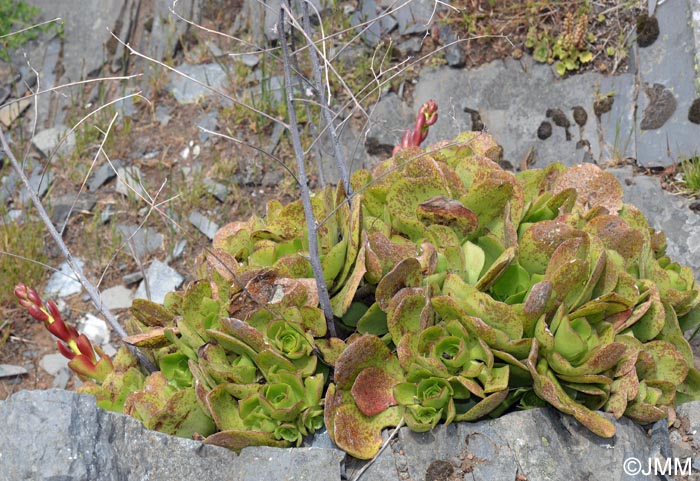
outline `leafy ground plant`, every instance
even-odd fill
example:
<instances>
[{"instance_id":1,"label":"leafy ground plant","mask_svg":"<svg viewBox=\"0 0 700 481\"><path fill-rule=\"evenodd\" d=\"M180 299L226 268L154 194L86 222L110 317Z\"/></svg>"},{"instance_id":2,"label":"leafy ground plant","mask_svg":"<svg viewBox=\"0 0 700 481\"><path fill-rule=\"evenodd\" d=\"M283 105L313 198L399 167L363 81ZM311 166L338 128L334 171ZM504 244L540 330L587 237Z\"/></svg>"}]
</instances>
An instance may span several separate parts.
<instances>
[{"instance_id":1,"label":"leafy ground plant","mask_svg":"<svg viewBox=\"0 0 700 481\"><path fill-rule=\"evenodd\" d=\"M147 351L159 370L146 376L125 348L102 369L80 371L90 379L80 390L94 394L102 406L136 416L148 427L238 450L248 445L293 446L324 424L336 444L354 457L370 459L382 445L381 429L404 423L416 431L426 431L441 423L466 421L549 404L604 437L614 436L615 427L599 410L646 424L664 418L674 405L700 397L700 381L684 331L700 324L699 287L690 269L668 259L664 234L651 229L639 210L622 202L622 189L614 177L590 163L568 169L559 164L514 175L499 168L500 146L485 133L468 132L445 144L426 150L408 145L370 171L360 170L351 175L352 197L341 187L327 187L310 198L318 225L317 242L338 336L331 338L308 256L308 239L302 202L269 203L266 217L224 225L200 260L196 282L167 296L163 306L144 300L134 301L126 342ZM20 285L17 295L33 317L45 322L54 310ZM96 368L95 354L76 343Z\"/></svg>"},{"instance_id":2,"label":"leafy ground plant","mask_svg":"<svg viewBox=\"0 0 700 481\"><path fill-rule=\"evenodd\" d=\"M22 1L12 0L0 0L0 60L9 61L9 57L8 50L14 49L38 37L40 31L47 31L53 27L50 25L45 25L33 26L32 21L38 16L40 12L39 8L30 5Z\"/></svg>"}]
</instances>

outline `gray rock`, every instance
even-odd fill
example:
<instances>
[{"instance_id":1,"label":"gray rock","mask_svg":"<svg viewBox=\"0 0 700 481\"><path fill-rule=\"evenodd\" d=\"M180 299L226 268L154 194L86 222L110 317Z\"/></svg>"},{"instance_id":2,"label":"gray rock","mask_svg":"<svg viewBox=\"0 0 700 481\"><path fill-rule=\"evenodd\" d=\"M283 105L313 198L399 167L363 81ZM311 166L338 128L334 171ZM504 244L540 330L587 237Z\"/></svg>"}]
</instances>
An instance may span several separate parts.
<instances>
[{"instance_id":1,"label":"gray rock","mask_svg":"<svg viewBox=\"0 0 700 481\"><path fill-rule=\"evenodd\" d=\"M432 18L434 9L436 6L435 2L431 0L415 0L406 4L393 13L397 20L398 24L398 30L400 35L405 35L422 33L428 30L431 26L430 22Z\"/></svg>"},{"instance_id":2,"label":"gray rock","mask_svg":"<svg viewBox=\"0 0 700 481\"><path fill-rule=\"evenodd\" d=\"M696 153L699 128L688 120L688 113L691 103L696 98L695 45L693 31L688 22L691 17L690 2L665 2L657 7L656 14L661 34L653 44L645 48L637 48L639 59L639 73L641 80L639 111L637 141L638 162L644 165L671 165L681 156L691 156ZM656 84L662 86L660 90L652 88Z\"/></svg>"},{"instance_id":3,"label":"gray rock","mask_svg":"<svg viewBox=\"0 0 700 481\"><path fill-rule=\"evenodd\" d=\"M108 309L113 310L127 309L130 308L133 298L133 294L131 290L122 285L118 285L101 292L101 299L103 303Z\"/></svg>"},{"instance_id":4,"label":"gray rock","mask_svg":"<svg viewBox=\"0 0 700 481\"><path fill-rule=\"evenodd\" d=\"M105 411L96 407L95 400L92 396L57 390L42 391L22 391L0 402L0 417L4 420L0 427L0 481L20 480L55 481L61 480L82 481L206 479L210 481L253 481L280 478L282 472L286 480L340 480L340 464L345 455L341 451L315 448L284 449L260 447L243 449L239 456L228 450L189 439L179 438L148 430L138 421L127 416Z\"/></svg>"},{"instance_id":5,"label":"gray rock","mask_svg":"<svg viewBox=\"0 0 700 481\"><path fill-rule=\"evenodd\" d=\"M137 110L134 104L133 97L126 97L126 98L119 100L113 104L116 110L121 113L124 117L128 118L132 118L137 112Z\"/></svg>"},{"instance_id":6,"label":"gray rock","mask_svg":"<svg viewBox=\"0 0 700 481\"><path fill-rule=\"evenodd\" d=\"M62 157L66 157L72 153L76 146L75 134L67 127L63 125L61 125L38 132L32 140L34 145L46 158L50 158L57 154Z\"/></svg>"},{"instance_id":7,"label":"gray rock","mask_svg":"<svg viewBox=\"0 0 700 481\"><path fill-rule=\"evenodd\" d=\"M105 354L113 358L117 353L117 349L110 343L106 343L102 345L102 349Z\"/></svg>"},{"instance_id":8,"label":"gray rock","mask_svg":"<svg viewBox=\"0 0 700 481\"><path fill-rule=\"evenodd\" d=\"M101 345L109 340L110 331L105 321L89 313L78 321L79 331L84 334L94 345Z\"/></svg>"},{"instance_id":9,"label":"gray rock","mask_svg":"<svg viewBox=\"0 0 700 481\"><path fill-rule=\"evenodd\" d=\"M450 67L455 68L459 68L464 67L465 63L464 52L459 44L455 44L450 46L445 49L445 59Z\"/></svg>"},{"instance_id":10,"label":"gray rock","mask_svg":"<svg viewBox=\"0 0 700 481\"><path fill-rule=\"evenodd\" d=\"M230 191L228 187L210 178L204 178L203 182L208 192L221 202L225 202L226 198Z\"/></svg>"},{"instance_id":11,"label":"gray rock","mask_svg":"<svg viewBox=\"0 0 700 481\"><path fill-rule=\"evenodd\" d=\"M430 130L425 145L454 138L457 134L471 128L471 117L464 107L479 112L488 132L504 147L504 159L517 166L531 148L535 149L535 168L557 161L570 165L582 162L583 149L577 149L578 129L573 129L574 138L570 141L566 140L564 129L555 128L551 137L541 141L537 136L537 130L548 109L558 108L570 116L572 107L580 105L589 113L589 120L581 132L581 136L590 143L592 156L596 162L635 155L633 112L634 75L625 73L611 78L587 72L561 80L549 66L533 63L532 59L525 57L520 62L512 59L486 64L476 69L456 70L447 67L424 70L414 90L414 108L408 108L396 98L391 101L391 106L373 114L372 123L380 127L384 125L392 129L393 138L398 140L404 129L413 123L414 114L422 104L431 99L436 100L439 106L439 120ZM600 127L593 113L593 104L597 97L611 92L615 95L612 109L601 116ZM370 139L388 135L370 130ZM383 99L376 108L383 107Z\"/></svg>"},{"instance_id":12,"label":"gray rock","mask_svg":"<svg viewBox=\"0 0 700 481\"><path fill-rule=\"evenodd\" d=\"M5 101L9 98L11 91L10 87L7 85L0 85L0 104L4 104Z\"/></svg>"},{"instance_id":13,"label":"gray rock","mask_svg":"<svg viewBox=\"0 0 700 481\"><path fill-rule=\"evenodd\" d=\"M69 368L61 368L55 376L52 382L52 387L56 389L65 389L69 381L71 376L71 372Z\"/></svg>"},{"instance_id":14,"label":"gray rock","mask_svg":"<svg viewBox=\"0 0 700 481\"><path fill-rule=\"evenodd\" d=\"M54 176L53 172L41 166L36 166L29 177L29 183L33 191L41 198L45 195L49 187L53 180ZM24 186L20 189L19 202L23 205L27 205L31 200L30 194Z\"/></svg>"},{"instance_id":15,"label":"gray rock","mask_svg":"<svg viewBox=\"0 0 700 481\"><path fill-rule=\"evenodd\" d=\"M217 126L218 118L218 111L211 111L200 117L197 121L198 127L206 129L210 131L215 131ZM201 144L202 143L206 142L210 136L209 132L204 131L200 129L199 133L198 133Z\"/></svg>"},{"instance_id":16,"label":"gray rock","mask_svg":"<svg viewBox=\"0 0 700 481\"><path fill-rule=\"evenodd\" d=\"M242 53L244 54L229 54L234 61L242 63L247 66L251 68L256 66L260 61L260 55Z\"/></svg>"},{"instance_id":17,"label":"gray rock","mask_svg":"<svg viewBox=\"0 0 700 481\"><path fill-rule=\"evenodd\" d=\"M400 55L405 56L409 56L414 55L420 52L423 43L421 37L414 36L397 44L395 48L396 48Z\"/></svg>"},{"instance_id":18,"label":"gray rock","mask_svg":"<svg viewBox=\"0 0 700 481\"><path fill-rule=\"evenodd\" d=\"M130 166L117 169L117 179L116 192L130 198L133 197L148 199L150 198L143 183L141 171L137 166Z\"/></svg>"},{"instance_id":19,"label":"gray rock","mask_svg":"<svg viewBox=\"0 0 700 481\"><path fill-rule=\"evenodd\" d=\"M273 154L283 135L286 129L283 125L279 123L275 123L267 146L264 151L269 154Z\"/></svg>"},{"instance_id":20,"label":"gray rock","mask_svg":"<svg viewBox=\"0 0 700 481\"><path fill-rule=\"evenodd\" d=\"M0 185L0 200L3 204L7 202L13 198L16 192L18 185L20 181L19 177L16 172L12 171L9 175L3 176Z\"/></svg>"},{"instance_id":21,"label":"gray rock","mask_svg":"<svg viewBox=\"0 0 700 481\"><path fill-rule=\"evenodd\" d=\"M428 433L415 433L403 427L398 435L403 455L399 454L405 464L407 472L412 479L425 479L426 473L433 463L442 461L453 464L455 471L464 467L471 468L471 479L482 481L498 479L514 479L519 470L530 481L557 479L577 479L635 480L652 479L644 476L626 477L620 468L626 458L648 459L648 444L644 430L627 419L616 422L616 435L614 440L597 437L574 420L551 409L536 409L524 412L516 412L491 421L440 426ZM461 464L453 463L460 458Z\"/></svg>"},{"instance_id":22,"label":"gray rock","mask_svg":"<svg viewBox=\"0 0 700 481\"><path fill-rule=\"evenodd\" d=\"M187 244L187 241L183 239L183 240L178 241L175 245L171 254L170 255L173 259L177 259L182 255Z\"/></svg>"},{"instance_id":23,"label":"gray rock","mask_svg":"<svg viewBox=\"0 0 700 481\"><path fill-rule=\"evenodd\" d=\"M112 37L112 33L121 40L146 54L159 60L172 55L177 42L189 27L187 23L175 20L168 10L169 2L155 2L144 8L138 0L126 0L102 5L94 2L86 3L81 0L67 0L56 3L52 0L27 0L29 4L38 7L41 13L35 22L61 17L62 33L60 38L54 32L41 34L40 41L20 48L12 52L13 63L20 67L29 64L38 71L42 89L50 88L85 79L94 74L105 64L112 64L113 68L119 68L124 48ZM44 95L38 97L39 125L47 127L65 118L66 107L73 101L73 95ZM196 22L201 22L200 8L201 0L178 0L177 9L187 18ZM134 58L133 63L144 62Z\"/></svg>"},{"instance_id":24,"label":"gray rock","mask_svg":"<svg viewBox=\"0 0 700 481\"><path fill-rule=\"evenodd\" d=\"M78 281L77 277L66 261L60 265L58 270L51 275L45 289L45 293L47 297L51 297L55 296L60 298L69 296L81 292L82 288L82 284ZM82 271L84 264L83 260L75 259L78 268Z\"/></svg>"},{"instance_id":25,"label":"gray rock","mask_svg":"<svg viewBox=\"0 0 700 481\"><path fill-rule=\"evenodd\" d=\"M406 128L412 125L415 113L394 93L389 93L380 100L370 113L370 124L368 130L366 144L367 151L372 155L377 155L382 153L391 154L394 146L399 144L402 136Z\"/></svg>"},{"instance_id":26,"label":"gray rock","mask_svg":"<svg viewBox=\"0 0 700 481\"><path fill-rule=\"evenodd\" d=\"M116 159L110 162L106 162L93 172L87 183L88 188L91 192L95 192L103 185L115 177L117 170L123 167L122 160Z\"/></svg>"},{"instance_id":27,"label":"gray rock","mask_svg":"<svg viewBox=\"0 0 700 481\"><path fill-rule=\"evenodd\" d=\"M117 231L121 234L123 242L129 243L131 249L128 250L137 258L141 259L147 255L155 252L164 247L164 239L163 235L152 228L144 227L140 227L137 225L126 225L118 224Z\"/></svg>"},{"instance_id":28,"label":"gray rock","mask_svg":"<svg viewBox=\"0 0 700 481\"><path fill-rule=\"evenodd\" d=\"M51 219L54 224L60 228L63 223L68 219L69 215L73 216L79 213L89 213L94 207L97 200L96 195L88 192L84 192L76 199L75 194L66 194L52 201L52 208Z\"/></svg>"},{"instance_id":29,"label":"gray rock","mask_svg":"<svg viewBox=\"0 0 700 481\"><path fill-rule=\"evenodd\" d=\"M182 283L184 279L177 271L156 259L150 265L146 272L146 277L149 289L146 289L146 280L142 281L133 297L138 298L149 299L148 292L150 292L150 300L157 303L162 304L167 293L177 289Z\"/></svg>"},{"instance_id":30,"label":"gray rock","mask_svg":"<svg viewBox=\"0 0 700 481\"><path fill-rule=\"evenodd\" d=\"M158 105L155 110L155 115L156 119L162 127L166 127L169 123L172 117L170 113L171 111L169 108L162 105Z\"/></svg>"},{"instance_id":31,"label":"gray rock","mask_svg":"<svg viewBox=\"0 0 700 481\"><path fill-rule=\"evenodd\" d=\"M273 41L278 39L277 26L281 4L281 0L266 0L264 6L263 15L264 13L264 19L262 27L264 28L264 34L267 38L269 40ZM310 0L310 3L314 6L316 11L321 11L325 8L323 7L333 5L329 0ZM261 27L257 26L253 26L252 32L255 32ZM313 19L314 8L310 8L310 13ZM258 19L255 19L250 21L257 23ZM253 9L250 10L252 14Z\"/></svg>"},{"instance_id":32,"label":"gray rock","mask_svg":"<svg viewBox=\"0 0 700 481\"><path fill-rule=\"evenodd\" d=\"M58 353L51 353L43 356L39 363L40 367L50 375L55 376L63 369L68 369L68 364L69 360L62 355Z\"/></svg>"},{"instance_id":33,"label":"gray rock","mask_svg":"<svg viewBox=\"0 0 700 481\"><path fill-rule=\"evenodd\" d=\"M380 10L375 0L362 0L360 3L360 9L354 12L351 18L351 26L361 28L361 38L369 47L374 47L396 27L398 23L396 19L392 16L385 16L378 18ZM358 25L368 23L369 23L360 27Z\"/></svg>"},{"instance_id":34,"label":"gray rock","mask_svg":"<svg viewBox=\"0 0 700 481\"><path fill-rule=\"evenodd\" d=\"M136 283L142 280L144 275L140 272L135 272L123 276L122 279L122 283L123 281L126 286L131 285Z\"/></svg>"},{"instance_id":35,"label":"gray rock","mask_svg":"<svg viewBox=\"0 0 700 481\"><path fill-rule=\"evenodd\" d=\"M268 102L279 103L284 100L284 81L282 76L268 76L260 77L261 73L259 71L255 71L253 77L254 79L260 76L258 85L247 89L244 94L258 101L264 101ZM297 96L299 94L297 85L294 85L294 91Z\"/></svg>"},{"instance_id":36,"label":"gray rock","mask_svg":"<svg viewBox=\"0 0 700 481\"><path fill-rule=\"evenodd\" d=\"M100 214L100 220L101 224L105 224L111 221L112 217L113 217L115 212L114 205L112 204L107 204Z\"/></svg>"},{"instance_id":37,"label":"gray rock","mask_svg":"<svg viewBox=\"0 0 700 481\"><path fill-rule=\"evenodd\" d=\"M217 95L212 89L222 91L226 84L227 74L219 64L213 63L196 65L186 64L180 65L177 69L179 72L200 82L210 87L209 88L185 77L175 72L171 72L168 88L177 101L181 104L195 103L202 98L208 96Z\"/></svg>"},{"instance_id":38,"label":"gray rock","mask_svg":"<svg viewBox=\"0 0 700 481\"><path fill-rule=\"evenodd\" d=\"M203 215L198 211L195 210L190 214L189 219L190 223L195 226L198 230L208 237L208 238L213 240L215 233L219 230L219 225L214 222Z\"/></svg>"},{"instance_id":39,"label":"gray rock","mask_svg":"<svg viewBox=\"0 0 700 481\"><path fill-rule=\"evenodd\" d=\"M461 44L455 43L458 39L457 35L451 30L449 26L444 26L440 31L440 39L442 44L446 46L445 51L445 59L450 67L457 68L463 67L465 63L464 54Z\"/></svg>"},{"instance_id":40,"label":"gray rock","mask_svg":"<svg viewBox=\"0 0 700 481\"><path fill-rule=\"evenodd\" d=\"M670 257L675 260L689 266L697 273L700 268L700 216L688 208L692 200L673 195L661 189L658 178L652 176L634 175L630 167L617 169L609 169L621 182L624 192L624 201L633 204L642 211L654 229L663 230L667 238L667 252Z\"/></svg>"},{"instance_id":41,"label":"gray rock","mask_svg":"<svg viewBox=\"0 0 700 481\"><path fill-rule=\"evenodd\" d=\"M687 418L689 425L689 432L694 433L700 433L700 401L692 401L694 402L689 402L676 407L676 411L677 417L682 418Z\"/></svg>"},{"instance_id":42,"label":"gray rock","mask_svg":"<svg viewBox=\"0 0 700 481\"><path fill-rule=\"evenodd\" d=\"M6 225L13 223L20 223L24 222L24 214L25 214L24 210L18 209L11 209L6 212L2 217L2 223Z\"/></svg>"},{"instance_id":43,"label":"gray rock","mask_svg":"<svg viewBox=\"0 0 700 481\"><path fill-rule=\"evenodd\" d=\"M24 367L15 365L7 364L0 364L0 378L13 377L29 373Z\"/></svg>"}]
</instances>

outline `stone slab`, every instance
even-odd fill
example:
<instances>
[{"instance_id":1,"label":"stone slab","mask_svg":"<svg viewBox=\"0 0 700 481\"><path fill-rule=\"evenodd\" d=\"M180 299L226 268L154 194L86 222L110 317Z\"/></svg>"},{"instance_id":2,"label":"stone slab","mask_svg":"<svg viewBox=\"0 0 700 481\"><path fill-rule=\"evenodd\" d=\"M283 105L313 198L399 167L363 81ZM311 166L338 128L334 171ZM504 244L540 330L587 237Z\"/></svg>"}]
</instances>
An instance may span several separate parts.
<instances>
[{"instance_id":1,"label":"stone slab","mask_svg":"<svg viewBox=\"0 0 700 481\"><path fill-rule=\"evenodd\" d=\"M73 481L166 480L204 479L208 481L309 480L340 480L340 466L345 454L335 449L308 448L288 449L260 447L243 449L239 456L229 450L189 439L179 438L148 430L138 421L131 417L98 409L92 396L59 390L21 391L0 402L0 454L0 481L30 480L47 481L69 480Z\"/></svg>"},{"instance_id":2,"label":"stone slab","mask_svg":"<svg viewBox=\"0 0 700 481\"><path fill-rule=\"evenodd\" d=\"M210 63L199 65L183 64L177 67L178 72L194 79L212 88L210 88L193 81L186 77L175 72L170 72L170 79L168 85L168 89L178 102L182 104L194 103L207 96L217 95L212 89L221 91L226 86L227 74L223 68L218 63Z\"/></svg>"},{"instance_id":3,"label":"stone slab","mask_svg":"<svg viewBox=\"0 0 700 481\"><path fill-rule=\"evenodd\" d=\"M196 227L199 231L205 235L211 240L213 240L214 236L219 229L219 225L199 212L195 210L190 214L189 219L190 223Z\"/></svg>"},{"instance_id":4,"label":"stone slab","mask_svg":"<svg viewBox=\"0 0 700 481\"><path fill-rule=\"evenodd\" d=\"M644 48L638 48L640 85L639 104L637 119L638 132L637 141L638 162L642 165L672 165L679 157L696 155L698 148L697 138L700 133L700 125L691 123L688 119L688 112L691 104L696 97L695 41L690 23L692 14L688 0L665 1L657 6L656 14L659 24L660 35L652 45ZM645 117L658 119L658 125L667 115L671 116L659 128L643 129ZM660 97L654 94L654 85L665 86L665 95ZM675 103L675 109L670 111Z\"/></svg>"},{"instance_id":5,"label":"stone slab","mask_svg":"<svg viewBox=\"0 0 700 481\"><path fill-rule=\"evenodd\" d=\"M155 229L136 225L126 225L118 224L117 231L122 235L122 241L129 244L131 248L126 250L139 259L140 259L163 248L164 244L164 236Z\"/></svg>"},{"instance_id":6,"label":"stone slab","mask_svg":"<svg viewBox=\"0 0 700 481\"><path fill-rule=\"evenodd\" d=\"M635 156L633 136L634 77L631 73L607 78L589 72L563 79L558 76L550 66L535 63L528 57L520 61L510 59L490 63L473 70L454 70L446 67L426 70L422 73L414 91L414 108L409 108L410 115L406 118L404 109L395 105L397 99L391 98L389 108L382 108L372 120L377 125L391 126L394 138L414 121L415 114L423 103L431 99L437 100L439 107L439 120L431 129L424 145L451 139L461 132L472 129L472 117L465 108L479 113L485 129L504 147L504 159L517 166L532 148L535 152L536 168L558 161L572 166L589 158L596 161L606 161L616 157ZM546 116L549 109L560 109L569 120L569 141L564 128L554 125L551 137L543 140L537 137L538 128L543 121L553 122ZM593 106L596 99L609 93L614 96L612 110L601 115L600 122L595 116ZM581 129L573 122L572 109L576 106L583 107L589 119ZM590 146L590 155L577 143L584 139ZM387 133L377 138L385 144Z\"/></svg>"},{"instance_id":7,"label":"stone slab","mask_svg":"<svg viewBox=\"0 0 700 481\"><path fill-rule=\"evenodd\" d=\"M51 297L56 296L60 298L69 296L81 292L82 286L77 277L66 261L60 265L58 270L52 274L45 288L45 292L46 296ZM84 263L81 259L75 259L78 268L82 270Z\"/></svg>"},{"instance_id":8,"label":"stone slab","mask_svg":"<svg viewBox=\"0 0 700 481\"><path fill-rule=\"evenodd\" d=\"M131 290L121 285L117 285L101 292L101 299L103 303L108 309L113 310L127 309L130 308L133 298L133 294Z\"/></svg>"},{"instance_id":9,"label":"stone slab","mask_svg":"<svg viewBox=\"0 0 700 481\"><path fill-rule=\"evenodd\" d=\"M456 474L458 470L468 471L469 480L486 481L498 479L515 479L519 472L530 481L541 481L559 479L581 480L586 479L605 479L609 481L653 480L657 478L642 475L626 476L622 468L624 460L630 457L646 460L649 452L648 443L644 429L626 418L616 422L616 436L612 439L600 438L572 419L552 409L534 409L526 411L515 412L494 420L471 423L459 423L447 426L441 425L428 433L415 433L404 427L399 434L399 440L403 454L398 454L402 459L397 464L405 463L407 474L413 479L425 479L429 469L437 469L436 463L444 463L443 469L449 470L450 465Z\"/></svg>"},{"instance_id":10,"label":"stone slab","mask_svg":"<svg viewBox=\"0 0 700 481\"><path fill-rule=\"evenodd\" d=\"M160 261L156 259L150 265L146 272L146 278L148 281L149 290L146 289L146 280L142 281L134 295L134 298L149 299L148 293L150 290L150 300L157 303L163 304L166 294L178 288L183 283L184 279L177 271Z\"/></svg>"}]
</instances>

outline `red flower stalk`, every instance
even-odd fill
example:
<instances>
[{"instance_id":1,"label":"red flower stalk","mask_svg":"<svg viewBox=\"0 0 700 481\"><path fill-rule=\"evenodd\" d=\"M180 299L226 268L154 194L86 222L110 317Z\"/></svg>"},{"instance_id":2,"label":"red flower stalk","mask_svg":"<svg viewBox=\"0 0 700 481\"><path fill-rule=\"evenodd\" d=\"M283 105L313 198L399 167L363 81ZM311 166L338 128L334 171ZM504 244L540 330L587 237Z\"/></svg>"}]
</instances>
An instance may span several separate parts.
<instances>
[{"instance_id":1,"label":"red flower stalk","mask_svg":"<svg viewBox=\"0 0 700 481\"><path fill-rule=\"evenodd\" d=\"M45 305L38 293L33 288L29 288L20 282L14 289L14 293L18 300L20 305L26 308L31 317L43 323L49 332L59 339L57 345L59 352L71 361L67 365L83 380L89 378L102 382L109 373L113 371L113 365L111 359L98 347L93 348L88 338L83 334L79 334L73 326L65 323L55 303L51 299Z\"/></svg>"},{"instance_id":2,"label":"red flower stalk","mask_svg":"<svg viewBox=\"0 0 700 481\"><path fill-rule=\"evenodd\" d=\"M395 154L401 150L408 147L419 146L424 141L427 136L429 131L429 127L435 124L438 118L437 110L439 105L433 100L428 100L420 109L416 117L415 123L413 128L407 128L399 145L395 146L392 154Z\"/></svg>"}]
</instances>

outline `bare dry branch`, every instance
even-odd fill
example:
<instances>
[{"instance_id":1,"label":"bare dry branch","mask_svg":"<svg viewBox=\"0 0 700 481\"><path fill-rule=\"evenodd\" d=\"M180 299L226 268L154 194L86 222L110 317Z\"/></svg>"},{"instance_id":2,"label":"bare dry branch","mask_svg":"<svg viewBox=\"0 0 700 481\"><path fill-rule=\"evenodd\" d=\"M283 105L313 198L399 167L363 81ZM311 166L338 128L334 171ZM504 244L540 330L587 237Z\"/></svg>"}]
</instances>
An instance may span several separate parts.
<instances>
[{"instance_id":1,"label":"bare dry branch","mask_svg":"<svg viewBox=\"0 0 700 481\"><path fill-rule=\"evenodd\" d=\"M286 6L282 6L278 23L278 28L282 50L287 104L288 108L289 127L296 159L299 185L308 233L309 258L317 285L320 303L325 316L330 337L336 337L336 332L333 312L330 302L329 294L320 260L317 233L319 229L314 216L306 174L305 161L299 133L292 91L292 83L289 52L284 26Z\"/></svg>"}]
</instances>

